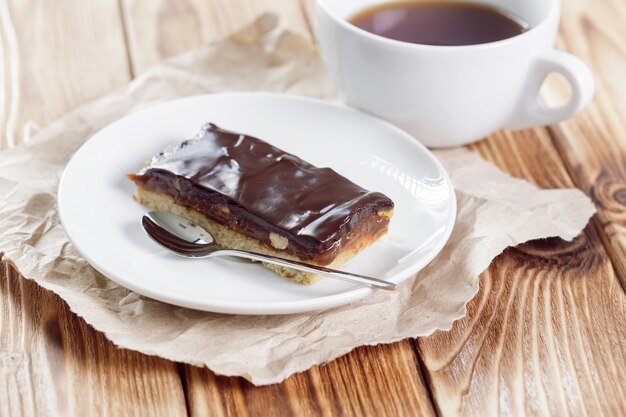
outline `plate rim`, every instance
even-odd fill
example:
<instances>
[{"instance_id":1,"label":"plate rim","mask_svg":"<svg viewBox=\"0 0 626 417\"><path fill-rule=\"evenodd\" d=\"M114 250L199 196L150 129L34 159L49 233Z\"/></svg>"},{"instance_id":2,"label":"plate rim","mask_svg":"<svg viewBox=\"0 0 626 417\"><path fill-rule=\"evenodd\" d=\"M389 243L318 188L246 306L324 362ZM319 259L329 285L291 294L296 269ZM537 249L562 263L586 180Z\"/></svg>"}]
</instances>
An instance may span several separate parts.
<instances>
[{"instance_id":1,"label":"plate rim","mask_svg":"<svg viewBox=\"0 0 626 417\"><path fill-rule=\"evenodd\" d=\"M273 100L294 100L337 109L343 111L355 112L379 122L416 146L439 168L449 189L450 195L450 214L446 220L445 231L429 257L424 258L394 276L390 281L399 284L416 274L431 262L441 251L449 239L456 223L457 207L456 194L449 175L437 157L424 145L411 135L391 123L355 108L319 99L288 94L264 92L228 92L220 93L193 95L160 102L131 112L111 122L90 136L75 152L67 163L62 173L57 191L57 204L60 223L73 247L91 266L107 278L128 289L146 297L173 305L203 311L226 314L261 315L294 314L331 308L363 299L377 291L368 287L357 288L336 293L303 300L281 301L272 303L258 302L225 301L221 299L214 299L210 302L198 302L178 296L173 297L145 286L135 285L132 281L119 276L97 261L78 244L71 231L62 209L65 184L73 163L80 158L87 145L108 129L142 113L152 111L157 107L195 100L245 97L266 98Z\"/></svg>"}]
</instances>

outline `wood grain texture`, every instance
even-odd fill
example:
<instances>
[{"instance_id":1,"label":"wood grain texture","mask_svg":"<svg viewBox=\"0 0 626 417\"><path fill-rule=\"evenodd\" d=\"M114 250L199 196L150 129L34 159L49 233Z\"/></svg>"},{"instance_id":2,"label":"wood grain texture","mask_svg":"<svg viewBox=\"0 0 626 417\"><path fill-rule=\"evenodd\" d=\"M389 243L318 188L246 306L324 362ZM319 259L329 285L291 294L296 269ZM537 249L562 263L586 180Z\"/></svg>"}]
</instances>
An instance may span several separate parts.
<instances>
[{"instance_id":1,"label":"wood grain texture","mask_svg":"<svg viewBox=\"0 0 626 417\"><path fill-rule=\"evenodd\" d=\"M59 297L20 277L14 269L3 263L0 267L0 416L69 416L186 415L186 405L180 377L175 364L117 348L73 314ZM86 100L102 95L130 79L119 8L116 2L69 0L58 2L16 1L0 1L0 78L3 84L0 88L0 149L15 145L21 141L21 136L35 125L44 126Z\"/></svg>"},{"instance_id":2,"label":"wood grain texture","mask_svg":"<svg viewBox=\"0 0 626 417\"><path fill-rule=\"evenodd\" d=\"M455 323L452 330L421 339L417 343L433 398L441 416L527 416L543 415L566 416L609 416L626 415L626 306L626 299L595 228L591 224L582 235L570 243L557 239L541 240L505 251L481 277L479 294L469 303L467 317ZM505 170L545 188L571 187L572 183L547 131L543 128L515 133L500 132L471 148Z\"/></svg>"},{"instance_id":3,"label":"wood grain texture","mask_svg":"<svg viewBox=\"0 0 626 417\"><path fill-rule=\"evenodd\" d=\"M60 298L23 278L6 262L0 264L0 415L9 417L26 416L186 416L186 405L180 377L175 363L117 348L100 333L96 332L81 319L76 317Z\"/></svg>"},{"instance_id":4,"label":"wood grain texture","mask_svg":"<svg viewBox=\"0 0 626 417\"><path fill-rule=\"evenodd\" d=\"M40 127L45 126L82 102L100 96L125 83L129 78L128 66L119 9L115 1L88 2L80 0L48 1L26 0L2 0L0 4L0 105L0 150L21 142Z\"/></svg>"},{"instance_id":5,"label":"wood grain texture","mask_svg":"<svg viewBox=\"0 0 626 417\"><path fill-rule=\"evenodd\" d=\"M310 36L302 10L297 0L158 0L151 1L132 0L121 0L132 66L136 75L151 65L165 58L199 46L204 43L220 38L240 28L265 12L272 11L279 13L284 26L306 36Z\"/></svg>"},{"instance_id":6,"label":"wood grain texture","mask_svg":"<svg viewBox=\"0 0 626 417\"><path fill-rule=\"evenodd\" d=\"M201 368L181 366L190 412L194 415L430 415L532 415L611 416L626 415L626 322L626 301L597 233L591 227L572 244L550 239L506 251L482 277L480 294L468 305L468 317L456 323L452 331L422 339L412 347L410 341L387 346L360 348L336 361L295 376L282 384L256 388L238 378L220 378ZM129 69L119 15L126 21L126 36L135 74L160 59L228 33L270 7L280 13L290 27L305 33L311 26L301 16L311 5L293 0L186 0L122 1L122 14L114 2L42 2L14 0L0 3L0 33L4 89L0 109L3 147L18 141L26 119L34 118L41 126L83 101L105 92L128 79ZM9 268L1 267L0 279L0 415L72 415L183 414L185 404L174 364L119 350L73 315L59 298L24 280ZM591 61L601 78L596 103L580 117L555 129L553 137L544 129L495 135L472 148L510 173L545 187L571 186L570 174L583 189L589 190L602 210L598 217L602 239L610 244L613 261L623 277L623 208L624 160L621 134L624 126L623 77L622 45L616 31L623 30L623 4L618 0L605 0L592 6L582 0L567 0L561 45ZM422 368L437 407L434 412L421 373ZM420 353L424 368L419 367L414 348ZM561 151L568 165L563 165L557 150ZM602 52L595 47L607 44Z\"/></svg>"},{"instance_id":7,"label":"wood grain texture","mask_svg":"<svg viewBox=\"0 0 626 417\"><path fill-rule=\"evenodd\" d=\"M552 415L557 416L626 416L626 385L624 381L626 346L626 309L622 291L608 263L593 250L601 245L591 227L588 234L571 243L550 239L510 249L497 259L482 277L480 294L469 304L467 317L454 325L452 331L421 339L419 343L437 405L442 416ZM598 285L603 285L603 290L599 292Z\"/></svg>"},{"instance_id":8,"label":"wood grain texture","mask_svg":"<svg viewBox=\"0 0 626 417\"><path fill-rule=\"evenodd\" d=\"M586 192L594 199L599 211L595 219L602 238L606 245L623 286L626 290L626 134L626 41L626 24L626 2L619 0L588 1L584 0L569 0L564 2L558 46L582 58L591 68L596 78L597 90L591 105L577 117L559 125L551 127L555 142L577 186ZM552 84L545 90L549 103L562 99L566 90L562 84Z\"/></svg>"},{"instance_id":9,"label":"wood grain texture","mask_svg":"<svg viewBox=\"0 0 626 417\"><path fill-rule=\"evenodd\" d=\"M241 378L217 377L212 373L198 367L186 366L185 371L189 409L192 416L214 415L219 416L369 416L385 417L390 416L435 416L433 409L422 379L417 371L414 353L409 342L405 341L397 344L372 347L362 347L326 365L314 367L308 371L291 377L281 384L259 387L255 387Z\"/></svg>"}]
</instances>

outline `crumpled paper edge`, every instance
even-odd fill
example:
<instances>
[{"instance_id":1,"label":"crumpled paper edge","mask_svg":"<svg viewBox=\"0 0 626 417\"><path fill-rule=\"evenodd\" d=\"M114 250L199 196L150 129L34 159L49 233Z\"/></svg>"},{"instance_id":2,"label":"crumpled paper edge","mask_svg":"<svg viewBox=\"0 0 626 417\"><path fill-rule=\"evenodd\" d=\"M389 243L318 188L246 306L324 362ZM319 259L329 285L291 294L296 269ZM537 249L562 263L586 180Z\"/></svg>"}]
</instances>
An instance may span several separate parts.
<instances>
[{"instance_id":1,"label":"crumpled paper edge","mask_svg":"<svg viewBox=\"0 0 626 417\"><path fill-rule=\"evenodd\" d=\"M316 364L328 362L353 350L356 346L335 350L330 354L319 357L310 356L307 360L296 365L292 362L288 362L279 373L275 373L271 376L253 375L223 367L210 361L193 361L160 351L150 349L140 343L132 343L127 340L120 342L118 334L103 326L93 323L98 322L98 318L93 316L88 297L82 295L85 299L75 300L70 304L70 309L89 323L95 328L103 333L118 346L160 356L172 360L185 362L208 367L218 374L230 376L242 376L258 385L280 382L293 373L303 371ZM27 255L19 246L5 251L0 259L11 264L29 278L34 280L40 285L65 299L67 295L76 296L73 292L45 280L32 278L37 274L25 265L21 265L20 259ZM458 309L458 313L447 325L429 329L429 332L405 332L394 338L375 338L370 342L358 345L374 345L382 343L391 343L410 337L425 336L437 330L447 330L451 327L453 322L465 316L467 301L463 301ZM593 204L580 190L559 190L576 193L576 198L585 198L587 203L584 223L581 219L561 233L560 237L570 240L578 234L575 230L581 231L588 219L595 211ZM58 122L61 126L67 123L67 119L74 117L81 118L81 109L90 109L99 102L109 101L108 97L82 106ZM44 141L46 136L56 136L49 133L58 125L54 124L45 129L33 141L34 145ZM478 279L473 280L472 299L478 290ZM409 280L402 286L417 286L419 282ZM448 152L468 152L463 150L437 151L438 156ZM530 235L527 240L537 239L546 236ZM129 90L131 90L134 82L140 83L142 77L130 84ZM151 72L147 72L143 77L148 77ZM521 180L513 179L522 183L528 184ZM521 239L516 239L517 243L522 243ZM494 167L495 172L502 173Z\"/></svg>"}]
</instances>

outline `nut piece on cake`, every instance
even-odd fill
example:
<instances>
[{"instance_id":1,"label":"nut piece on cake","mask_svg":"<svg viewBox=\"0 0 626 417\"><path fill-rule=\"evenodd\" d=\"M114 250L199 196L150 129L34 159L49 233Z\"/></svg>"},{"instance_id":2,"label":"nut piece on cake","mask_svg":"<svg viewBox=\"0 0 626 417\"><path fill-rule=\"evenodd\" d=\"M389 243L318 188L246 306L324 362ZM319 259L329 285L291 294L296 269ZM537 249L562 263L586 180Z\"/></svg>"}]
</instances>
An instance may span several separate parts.
<instances>
[{"instance_id":1,"label":"nut piece on cake","mask_svg":"<svg viewBox=\"0 0 626 417\"><path fill-rule=\"evenodd\" d=\"M213 124L207 124L196 137L168 147L154 158L140 172L127 175L136 185L135 200L153 210L166 211L181 215L207 229L221 246L258 252L317 265L335 268L386 233L394 205L390 199L381 193L365 190L329 168L318 168L259 139L247 135L225 130ZM264 264L268 268L297 282L310 283L316 278L315 274Z\"/></svg>"}]
</instances>

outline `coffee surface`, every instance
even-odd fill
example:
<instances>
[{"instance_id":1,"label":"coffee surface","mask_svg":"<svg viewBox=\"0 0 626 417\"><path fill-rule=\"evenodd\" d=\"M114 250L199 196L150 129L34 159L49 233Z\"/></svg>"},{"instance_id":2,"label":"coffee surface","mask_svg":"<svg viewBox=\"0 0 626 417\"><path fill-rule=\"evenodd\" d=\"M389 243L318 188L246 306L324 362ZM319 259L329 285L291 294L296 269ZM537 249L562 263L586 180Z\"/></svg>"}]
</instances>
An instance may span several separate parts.
<instances>
[{"instance_id":1,"label":"coffee surface","mask_svg":"<svg viewBox=\"0 0 626 417\"><path fill-rule=\"evenodd\" d=\"M381 4L364 10L351 17L348 21L358 27L372 33L388 38L401 41L420 44L446 46L458 46L480 44L498 41L516 36L526 31L529 26L506 11L485 5L458 1L400 1Z\"/></svg>"}]
</instances>

